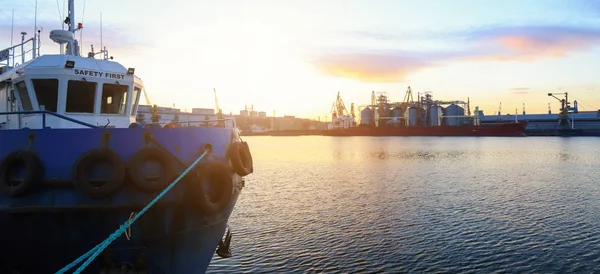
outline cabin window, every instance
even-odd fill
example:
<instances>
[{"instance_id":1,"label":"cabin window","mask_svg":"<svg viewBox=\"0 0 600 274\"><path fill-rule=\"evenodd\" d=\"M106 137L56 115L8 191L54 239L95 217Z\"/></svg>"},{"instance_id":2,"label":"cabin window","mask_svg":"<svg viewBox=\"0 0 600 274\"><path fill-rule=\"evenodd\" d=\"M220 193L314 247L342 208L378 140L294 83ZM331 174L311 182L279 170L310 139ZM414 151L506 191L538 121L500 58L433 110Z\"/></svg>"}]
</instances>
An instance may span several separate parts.
<instances>
[{"instance_id":1,"label":"cabin window","mask_svg":"<svg viewBox=\"0 0 600 274\"><path fill-rule=\"evenodd\" d=\"M93 82L80 81L76 80L69 80L68 82L66 104L66 112L73 113L94 113L95 99L97 83Z\"/></svg>"},{"instance_id":2,"label":"cabin window","mask_svg":"<svg viewBox=\"0 0 600 274\"><path fill-rule=\"evenodd\" d=\"M106 114L124 114L126 107L127 92L128 86L124 85L110 84L103 84L102 97L101 109L101 113Z\"/></svg>"},{"instance_id":3,"label":"cabin window","mask_svg":"<svg viewBox=\"0 0 600 274\"><path fill-rule=\"evenodd\" d=\"M132 108L130 116L131 115L135 115L137 111L137 101L141 92L141 88L137 87L135 87L132 96Z\"/></svg>"},{"instance_id":4,"label":"cabin window","mask_svg":"<svg viewBox=\"0 0 600 274\"><path fill-rule=\"evenodd\" d=\"M16 84L16 88L24 111L28 111L33 110L32 105L27 89L26 85L24 81L23 81Z\"/></svg>"},{"instance_id":5,"label":"cabin window","mask_svg":"<svg viewBox=\"0 0 600 274\"><path fill-rule=\"evenodd\" d=\"M37 99L40 110L46 110L55 112L57 111L58 91L58 79L32 79L34 89Z\"/></svg>"}]
</instances>

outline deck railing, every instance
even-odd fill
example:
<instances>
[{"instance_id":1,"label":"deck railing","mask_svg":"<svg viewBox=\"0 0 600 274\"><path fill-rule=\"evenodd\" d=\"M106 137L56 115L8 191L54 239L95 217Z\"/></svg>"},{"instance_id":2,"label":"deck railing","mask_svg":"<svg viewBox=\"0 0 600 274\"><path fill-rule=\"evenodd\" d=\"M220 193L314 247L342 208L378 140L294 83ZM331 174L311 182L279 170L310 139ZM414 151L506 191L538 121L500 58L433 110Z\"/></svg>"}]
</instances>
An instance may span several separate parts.
<instances>
[{"instance_id":1,"label":"deck railing","mask_svg":"<svg viewBox=\"0 0 600 274\"><path fill-rule=\"evenodd\" d=\"M168 122L179 126L185 125L190 128L192 123L197 123L204 124L204 127L210 127L209 124L212 123L217 123L217 127L221 127L226 128L226 121L232 121L232 127L234 128L236 127L235 120L234 118L223 118L225 119L204 120L181 121L172 122L174 121ZM144 123L144 125L155 125L159 126L162 124L158 122L147 122L149 123ZM167 123L162 123L163 125Z\"/></svg>"},{"instance_id":2,"label":"deck railing","mask_svg":"<svg viewBox=\"0 0 600 274\"><path fill-rule=\"evenodd\" d=\"M43 111L27 111L5 112L0 112L0 115L7 115L5 116L11 115L32 114L42 114L42 128L46 128L46 115L50 115L59 118L63 120L69 121L80 125L85 126L92 128L98 128L98 126L97 126L80 121L60 114L50 111L45 110Z\"/></svg>"},{"instance_id":3,"label":"deck railing","mask_svg":"<svg viewBox=\"0 0 600 274\"><path fill-rule=\"evenodd\" d=\"M38 41L39 33L33 37L27 40L25 38L26 33L22 32L21 35L21 43L2 50L0 52L0 66L16 67L19 64L15 61L21 58L21 64L25 63L25 62L36 58L39 51L39 45ZM27 55L31 53L31 59L27 58ZM31 43L31 46L26 44Z\"/></svg>"},{"instance_id":4,"label":"deck railing","mask_svg":"<svg viewBox=\"0 0 600 274\"><path fill-rule=\"evenodd\" d=\"M92 128L98 128L101 126L96 126L82 121L59 114L55 112L45 110L43 111L26 111L4 112L0 112L0 116L3 115L13 115L36 114L41 114L42 118L42 128L46 128L46 115L49 115L68 121L84 126ZM232 127L235 128L236 126L234 118L226 118L224 119L208 120L188 121L170 122L177 125L187 124L187 127L191 127L191 123L202 123L206 124L206 127L209 127L209 123L216 123L221 127L226 128L226 121L232 121ZM159 127L162 125L156 122L152 122L150 123L145 123L144 126L150 126L155 125Z\"/></svg>"}]
</instances>

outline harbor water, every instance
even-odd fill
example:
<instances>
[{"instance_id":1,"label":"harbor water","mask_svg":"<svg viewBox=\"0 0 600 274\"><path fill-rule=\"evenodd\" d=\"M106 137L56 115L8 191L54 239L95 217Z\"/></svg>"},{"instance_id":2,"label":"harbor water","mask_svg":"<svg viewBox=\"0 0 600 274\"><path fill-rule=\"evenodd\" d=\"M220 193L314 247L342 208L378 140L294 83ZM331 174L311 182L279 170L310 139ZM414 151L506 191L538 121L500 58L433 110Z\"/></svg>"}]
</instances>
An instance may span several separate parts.
<instances>
[{"instance_id":1,"label":"harbor water","mask_svg":"<svg viewBox=\"0 0 600 274\"><path fill-rule=\"evenodd\" d=\"M304 273L308 272L343 273L362 272L366 273L433 272L488 273L497 271L539 273L600 272L600 138L518 137L511 138L393 137L325 137L321 136L279 137L245 137L253 153L255 173L249 176L244 190L230 220L233 257L228 259L214 257L207 273Z\"/></svg>"}]
</instances>

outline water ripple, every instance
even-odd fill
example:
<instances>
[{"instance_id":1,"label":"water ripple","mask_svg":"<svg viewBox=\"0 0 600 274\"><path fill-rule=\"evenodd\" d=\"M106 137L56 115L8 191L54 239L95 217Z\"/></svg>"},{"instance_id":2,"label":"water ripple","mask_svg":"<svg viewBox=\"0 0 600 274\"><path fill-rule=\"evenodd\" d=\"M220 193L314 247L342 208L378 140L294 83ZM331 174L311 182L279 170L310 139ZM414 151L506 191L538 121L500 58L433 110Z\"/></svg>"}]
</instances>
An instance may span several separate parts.
<instances>
[{"instance_id":1,"label":"water ripple","mask_svg":"<svg viewBox=\"0 0 600 274\"><path fill-rule=\"evenodd\" d=\"M207 272L266 273L399 273L410 272L457 273L534 272L539 273L600 272L600 187L596 174L599 167L600 138L411 138L247 137L253 151L256 172L247 178L246 187L233 214L230 224L234 234L232 246L234 257L229 259L214 258Z\"/></svg>"}]
</instances>

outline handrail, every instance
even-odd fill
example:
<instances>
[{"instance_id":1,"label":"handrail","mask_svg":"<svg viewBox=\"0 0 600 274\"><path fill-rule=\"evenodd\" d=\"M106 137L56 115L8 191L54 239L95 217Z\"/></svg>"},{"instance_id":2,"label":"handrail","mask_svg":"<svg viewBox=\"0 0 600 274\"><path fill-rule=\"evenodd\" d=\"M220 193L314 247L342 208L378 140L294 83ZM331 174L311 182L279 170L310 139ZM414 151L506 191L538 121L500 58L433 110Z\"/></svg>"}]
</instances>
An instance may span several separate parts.
<instances>
[{"instance_id":1,"label":"handrail","mask_svg":"<svg viewBox=\"0 0 600 274\"><path fill-rule=\"evenodd\" d=\"M175 122L171 121L167 122L170 123L179 125L188 123L187 124L188 128L189 127L191 123L206 123L204 124L219 122L230 121L234 121L235 123L235 118L224 118L222 119L206 120L178 121ZM143 124L155 124L159 125L162 123L158 122L149 122ZM223 122L223 128L225 128L225 124Z\"/></svg>"},{"instance_id":2,"label":"handrail","mask_svg":"<svg viewBox=\"0 0 600 274\"><path fill-rule=\"evenodd\" d=\"M31 59L27 59L27 61L37 58L37 48L40 44L35 41L39 39L39 33L34 34L34 36L26 40L25 39L25 35L26 34L22 33L21 42L20 44L14 45L8 48L0 50L0 55L2 59L0 59L0 63L6 61L6 64L0 64L3 65L16 67L15 59L20 56L22 63L27 62L25 58L28 53L32 52ZM31 45L32 43L31 49L26 50L24 46L31 41ZM20 54L16 51L20 49Z\"/></svg>"},{"instance_id":3,"label":"handrail","mask_svg":"<svg viewBox=\"0 0 600 274\"><path fill-rule=\"evenodd\" d=\"M51 111L44 110L42 111L26 111L4 112L0 112L0 115L24 114L42 114L42 128L46 128L46 114L60 118L80 125L85 126L92 128L98 128L98 126L97 126L80 121Z\"/></svg>"}]
</instances>

